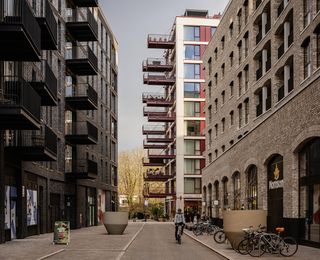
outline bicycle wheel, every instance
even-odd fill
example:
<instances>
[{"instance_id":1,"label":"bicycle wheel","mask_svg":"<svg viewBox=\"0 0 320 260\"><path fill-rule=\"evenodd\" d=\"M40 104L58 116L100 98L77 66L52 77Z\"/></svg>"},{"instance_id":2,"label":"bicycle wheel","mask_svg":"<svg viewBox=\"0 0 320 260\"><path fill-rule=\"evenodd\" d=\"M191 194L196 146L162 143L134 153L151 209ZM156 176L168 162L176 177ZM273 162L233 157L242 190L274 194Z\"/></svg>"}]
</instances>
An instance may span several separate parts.
<instances>
[{"instance_id":1,"label":"bicycle wheel","mask_svg":"<svg viewBox=\"0 0 320 260\"><path fill-rule=\"evenodd\" d=\"M181 244L181 235L179 234L178 233L177 238L178 244Z\"/></svg>"},{"instance_id":2,"label":"bicycle wheel","mask_svg":"<svg viewBox=\"0 0 320 260\"><path fill-rule=\"evenodd\" d=\"M224 231L222 230L215 232L213 237L214 237L215 242L219 244L221 244L225 242L226 241L226 237Z\"/></svg>"},{"instance_id":3,"label":"bicycle wheel","mask_svg":"<svg viewBox=\"0 0 320 260\"><path fill-rule=\"evenodd\" d=\"M243 255L247 255L248 254L247 247L249 243L249 240L248 239L244 239L239 243L237 251L241 254Z\"/></svg>"},{"instance_id":4,"label":"bicycle wheel","mask_svg":"<svg viewBox=\"0 0 320 260\"><path fill-rule=\"evenodd\" d=\"M280 243L279 244L279 250L281 255L289 257L294 255L297 251L298 249L298 245L295 239L291 237L284 237Z\"/></svg>"},{"instance_id":5,"label":"bicycle wheel","mask_svg":"<svg viewBox=\"0 0 320 260\"><path fill-rule=\"evenodd\" d=\"M247 251L249 255L255 257L259 257L263 255L266 251L266 247L262 240L261 242L257 239L258 240L253 240L249 241L247 247Z\"/></svg>"}]
</instances>

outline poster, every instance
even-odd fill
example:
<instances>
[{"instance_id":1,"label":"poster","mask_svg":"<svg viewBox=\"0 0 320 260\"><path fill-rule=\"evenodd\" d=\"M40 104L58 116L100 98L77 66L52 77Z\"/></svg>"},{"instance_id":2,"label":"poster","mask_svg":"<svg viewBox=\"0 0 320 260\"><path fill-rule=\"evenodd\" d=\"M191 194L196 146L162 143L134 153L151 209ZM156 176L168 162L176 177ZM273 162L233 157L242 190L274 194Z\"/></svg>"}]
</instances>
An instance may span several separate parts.
<instances>
[{"instance_id":1,"label":"poster","mask_svg":"<svg viewBox=\"0 0 320 260\"><path fill-rule=\"evenodd\" d=\"M67 246L70 242L70 222L68 221L56 221L54 227L54 244L67 244Z\"/></svg>"},{"instance_id":2,"label":"poster","mask_svg":"<svg viewBox=\"0 0 320 260\"><path fill-rule=\"evenodd\" d=\"M11 201L11 211L10 209L11 217L11 240L16 239L16 201Z\"/></svg>"},{"instance_id":3,"label":"poster","mask_svg":"<svg viewBox=\"0 0 320 260\"><path fill-rule=\"evenodd\" d=\"M10 213L11 215L10 210L10 186L5 186L5 205L4 203L5 209L5 229L10 229Z\"/></svg>"},{"instance_id":4,"label":"poster","mask_svg":"<svg viewBox=\"0 0 320 260\"><path fill-rule=\"evenodd\" d=\"M37 209L38 211L37 202L37 191L35 190L31 190L27 189L27 226L37 225L38 221L38 214Z\"/></svg>"},{"instance_id":5,"label":"poster","mask_svg":"<svg viewBox=\"0 0 320 260\"><path fill-rule=\"evenodd\" d=\"M104 191L99 189L98 192L98 199L97 197L98 207L97 215L98 221L99 223L103 223L103 217L105 210L105 193Z\"/></svg>"}]
</instances>

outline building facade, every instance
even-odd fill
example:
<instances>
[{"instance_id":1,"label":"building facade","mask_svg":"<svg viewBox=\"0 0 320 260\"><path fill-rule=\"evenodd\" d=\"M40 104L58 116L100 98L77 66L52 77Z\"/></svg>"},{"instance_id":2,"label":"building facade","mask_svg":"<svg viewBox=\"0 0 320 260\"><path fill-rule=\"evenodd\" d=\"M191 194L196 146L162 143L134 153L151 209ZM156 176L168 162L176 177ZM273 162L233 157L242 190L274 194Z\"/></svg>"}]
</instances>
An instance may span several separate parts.
<instances>
[{"instance_id":1,"label":"building facade","mask_svg":"<svg viewBox=\"0 0 320 260\"><path fill-rule=\"evenodd\" d=\"M0 0L0 11L0 129L1 134L0 161L0 242L53 231L54 222L58 220L69 220L72 228L78 228L96 225L101 222L103 212L107 210L116 210L117 202L117 62L118 44L100 8L97 0Z\"/></svg>"},{"instance_id":2,"label":"building facade","mask_svg":"<svg viewBox=\"0 0 320 260\"><path fill-rule=\"evenodd\" d=\"M143 165L147 167L159 167L147 171L145 181L149 182L165 182L165 188L153 190L150 184L146 184L145 197L156 198L165 198L166 204L166 213L170 216L174 215L177 208L181 208L187 211L201 211L201 177L202 169L205 165L205 158L203 154L205 147L205 140L204 131L205 125L204 104L205 100L204 87L204 74L202 60L203 53L219 21L219 16L209 17L207 11L195 10L186 10L185 15L176 17L174 24L169 35L148 35L148 48L164 49L163 59L149 59L143 62L143 71L147 72L144 76L144 83L156 87L156 94L150 93L143 93L144 114L150 124L143 126L143 132L146 136L144 148L148 150L147 159Z\"/></svg>"},{"instance_id":3,"label":"building facade","mask_svg":"<svg viewBox=\"0 0 320 260\"><path fill-rule=\"evenodd\" d=\"M318 100L320 96L319 85L320 29L319 1L309 0L284 0L274 1L232 0L226 8L218 28L207 48L204 57L207 84L206 89L206 117L207 121L206 134L206 167L203 173L203 207L207 214L218 221L222 220L222 211L228 209L262 209L267 211L268 230L273 231L276 226L285 226L287 234L293 235L301 241L316 246L320 246L320 152L320 106Z\"/></svg>"}]
</instances>

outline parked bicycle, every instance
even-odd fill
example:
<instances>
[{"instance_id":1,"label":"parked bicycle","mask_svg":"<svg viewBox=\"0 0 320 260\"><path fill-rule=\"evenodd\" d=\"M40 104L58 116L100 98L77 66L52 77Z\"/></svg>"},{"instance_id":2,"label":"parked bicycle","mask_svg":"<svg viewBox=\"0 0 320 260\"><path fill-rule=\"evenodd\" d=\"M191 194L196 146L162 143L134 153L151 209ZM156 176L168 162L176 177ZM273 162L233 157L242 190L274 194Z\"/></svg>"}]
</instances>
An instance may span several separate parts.
<instances>
[{"instance_id":1,"label":"parked bicycle","mask_svg":"<svg viewBox=\"0 0 320 260\"><path fill-rule=\"evenodd\" d=\"M208 222L199 223L195 224L193 228L193 234L197 236L205 234L210 235L214 234L216 231L221 230L221 228L217 226L212 224L207 221Z\"/></svg>"}]
</instances>

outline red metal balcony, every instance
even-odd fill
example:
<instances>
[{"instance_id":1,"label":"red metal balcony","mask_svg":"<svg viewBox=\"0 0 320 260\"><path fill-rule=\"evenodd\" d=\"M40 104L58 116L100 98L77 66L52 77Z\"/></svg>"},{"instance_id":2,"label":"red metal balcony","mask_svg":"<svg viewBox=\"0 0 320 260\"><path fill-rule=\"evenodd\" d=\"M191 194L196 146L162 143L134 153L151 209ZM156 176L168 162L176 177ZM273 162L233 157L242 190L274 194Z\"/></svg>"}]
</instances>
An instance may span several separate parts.
<instances>
[{"instance_id":1,"label":"red metal balcony","mask_svg":"<svg viewBox=\"0 0 320 260\"><path fill-rule=\"evenodd\" d=\"M146 139L147 143L169 143L173 142L174 139L172 138L160 136L150 137L148 135Z\"/></svg>"},{"instance_id":2,"label":"red metal balcony","mask_svg":"<svg viewBox=\"0 0 320 260\"><path fill-rule=\"evenodd\" d=\"M168 62L164 59L151 58L144 61L143 60L142 68L143 72L168 72L172 70L173 68L173 64Z\"/></svg>"},{"instance_id":3,"label":"red metal balcony","mask_svg":"<svg viewBox=\"0 0 320 260\"><path fill-rule=\"evenodd\" d=\"M150 167L160 167L165 166L166 163L165 163L163 159L154 159L144 158L143 161L143 166Z\"/></svg>"},{"instance_id":4,"label":"red metal balcony","mask_svg":"<svg viewBox=\"0 0 320 260\"><path fill-rule=\"evenodd\" d=\"M143 147L145 149L160 149L162 150L167 148L168 146L168 144L149 144L144 142Z\"/></svg>"},{"instance_id":5,"label":"red metal balcony","mask_svg":"<svg viewBox=\"0 0 320 260\"><path fill-rule=\"evenodd\" d=\"M165 75L159 75L155 74L145 73L143 77L143 82L144 84L153 85L165 85L167 86L174 85L176 80L175 77L168 77Z\"/></svg>"},{"instance_id":6,"label":"red metal balcony","mask_svg":"<svg viewBox=\"0 0 320 260\"><path fill-rule=\"evenodd\" d=\"M165 198L169 196L175 196L175 193L171 193L159 192L160 193L156 192L148 192L150 193L145 193L144 196L146 198Z\"/></svg>"},{"instance_id":7,"label":"red metal balcony","mask_svg":"<svg viewBox=\"0 0 320 260\"><path fill-rule=\"evenodd\" d=\"M153 159L175 159L176 156L171 154L149 154L148 157L150 160Z\"/></svg>"},{"instance_id":8,"label":"red metal balcony","mask_svg":"<svg viewBox=\"0 0 320 260\"><path fill-rule=\"evenodd\" d=\"M147 106L152 107L170 107L173 105L174 101L172 100L167 100L166 96L164 94L160 94L144 93L142 96L142 102L146 104Z\"/></svg>"},{"instance_id":9,"label":"red metal balcony","mask_svg":"<svg viewBox=\"0 0 320 260\"><path fill-rule=\"evenodd\" d=\"M169 49L173 49L175 46L175 41L168 35L150 34L149 33L147 41L148 43L148 48Z\"/></svg>"},{"instance_id":10,"label":"red metal balcony","mask_svg":"<svg viewBox=\"0 0 320 260\"><path fill-rule=\"evenodd\" d=\"M166 130L165 126L157 125L159 126L149 125L144 125L142 128L143 135L165 135L166 131Z\"/></svg>"}]
</instances>

